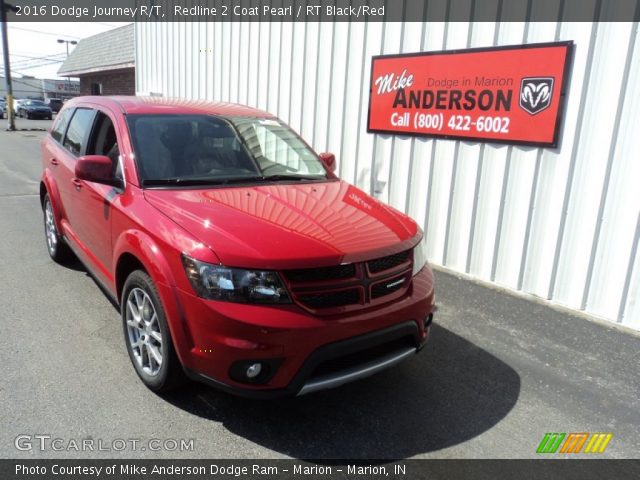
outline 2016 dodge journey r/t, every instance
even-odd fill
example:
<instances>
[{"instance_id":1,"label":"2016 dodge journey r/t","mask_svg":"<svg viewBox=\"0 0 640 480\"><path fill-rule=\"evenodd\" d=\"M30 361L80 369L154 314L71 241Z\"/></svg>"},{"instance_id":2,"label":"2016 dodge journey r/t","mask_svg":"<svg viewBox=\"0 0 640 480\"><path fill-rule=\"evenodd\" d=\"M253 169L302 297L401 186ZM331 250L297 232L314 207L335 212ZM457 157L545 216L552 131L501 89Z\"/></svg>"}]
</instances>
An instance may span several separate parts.
<instances>
[{"instance_id":1,"label":"2016 dodge journey r/t","mask_svg":"<svg viewBox=\"0 0 640 480\"><path fill-rule=\"evenodd\" d=\"M120 306L126 347L137 374L150 389L160 391L176 386L185 375L237 394L260 397L303 394L359 379L393 365L419 351L427 341L434 308L433 277L425 257L421 230L413 220L336 177L333 154L316 154L298 135L273 115L240 105L131 97L79 97L66 103L42 144L43 171L40 192L49 256L61 263L72 251Z\"/></svg>"}]
</instances>

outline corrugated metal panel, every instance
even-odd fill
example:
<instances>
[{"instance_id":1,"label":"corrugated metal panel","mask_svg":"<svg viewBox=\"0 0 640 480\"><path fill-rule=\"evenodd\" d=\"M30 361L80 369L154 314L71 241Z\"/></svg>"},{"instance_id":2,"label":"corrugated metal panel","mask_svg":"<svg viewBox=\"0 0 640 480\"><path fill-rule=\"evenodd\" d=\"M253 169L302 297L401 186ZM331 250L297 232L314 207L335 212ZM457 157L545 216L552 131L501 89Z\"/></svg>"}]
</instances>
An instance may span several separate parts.
<instances>
[{"instance_id":1,"label":"corrugated metal panel","mask_svg":"<svg viewBox=\"0 0 640 480\"><path fill-rule=\"evenodd\" d=\"M640 196L637 192L640 112L640 49L637 24L490 22L420 23L273 23L137 23L136 30L137 91L141 94L153 92L165 95L237 102L268 110L285 120L319 151L335 151L340 176L414 217L426 231L426 242L431 262L640 329L640 252ZM560 148L553 150L366 133L370 64L372 55L573 39L576 46ZM475 1L459 0L472 20ZM496 18L512 4L495 0ZM594 11L599 1L581 1L580 8Z\"/></svg>"}]
</instances>

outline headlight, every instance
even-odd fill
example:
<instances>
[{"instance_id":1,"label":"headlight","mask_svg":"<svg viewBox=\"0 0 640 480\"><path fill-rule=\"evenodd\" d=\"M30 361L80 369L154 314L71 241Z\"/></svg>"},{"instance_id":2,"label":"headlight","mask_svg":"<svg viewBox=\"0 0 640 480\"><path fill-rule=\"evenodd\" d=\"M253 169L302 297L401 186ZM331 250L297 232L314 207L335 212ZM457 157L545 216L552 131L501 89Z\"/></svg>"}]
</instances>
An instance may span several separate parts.
<instances>
[{"instance_id":1,"label":"headlight","mask_svg":"<svg viewBox=\"0 0 640 480\"><path fill-rule=\"evenodd\" d=\"M290 303L290 298L281 280L276 272L247 270L219 266L198 261L183 254L182 259L186 274L197 295L203 298L213 300L243 303L262 303L275 304Z\"/></svg>"},{"instance_id":2,"label":"headlight","mask_svg":"<svg viewBox=\"0 0 640 480\"><path fill-rule=\"evenodd\" d=\"M413 274L414 276L420 272L423 269L427 262L426 245L426 240L423 238L418 245L414 248L413 253Z\"/></svg>"}]
</instances>

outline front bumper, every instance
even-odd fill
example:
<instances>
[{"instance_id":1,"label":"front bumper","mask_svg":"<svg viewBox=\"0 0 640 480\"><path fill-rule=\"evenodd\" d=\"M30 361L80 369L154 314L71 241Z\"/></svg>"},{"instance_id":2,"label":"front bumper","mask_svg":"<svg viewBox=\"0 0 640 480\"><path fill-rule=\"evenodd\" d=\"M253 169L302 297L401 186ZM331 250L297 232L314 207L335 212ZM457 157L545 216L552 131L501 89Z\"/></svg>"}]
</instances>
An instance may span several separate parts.
<instances>
[{"instance_id":1,"label":"front bumper","mask_svg":"<svg viewBox=\"0 0 640 480\"><path fill-rule=\"evenodd\" d=\"M52 116L52 112L31 110L33 111L25 111L25 116L30 117L36 119L43 119Z\"/></svg>"},{"instance_id":2,"label":"front bumper","mask_svg":"<svg viewBox=\"0 0 640 480\"><path fill-rule=\"evenodd\" d=\"M389 328L323 346L312 353L289 384L283 388L253 389L231 385L186 368L186 372L189 377L230 393L249 398L275 398L308 394L317 391L337 387L347 383L367 377L397 364L418 352L424 346L424 342L417 346L411 345L418 337L417 322L409 321ZM382 346L392 345L388 353L371 358L365 358L344 368L332 371L317 373L319 368L329 362L335 362L354 354L364 354Z\"/></svg>"},{"instance_id":3,"label":"front bumper","mask_svg":"<svg viewBox=\"0 0 640 480\"><path fill-rule=\"evenodd\" d=\"M411 286L403 297L387 304L354 312L321 317L314 316L296 305L273 307L206 301L189 292L178 290L181 320L189 333L183 337L189 340L175 344L187 375L232 393L252 397L273 397L294 395L337 386L369 375L396 364L422 348L427 341L434 305L433 276L430 268L426 267L413 278ZM236 381L229 374L231 368L237 361L274 361L279 368L266 382L259 384ZM169 312L170 324L174 316ZM172 324L172 330L179 327Z\"/></svg>"}]
</instances>

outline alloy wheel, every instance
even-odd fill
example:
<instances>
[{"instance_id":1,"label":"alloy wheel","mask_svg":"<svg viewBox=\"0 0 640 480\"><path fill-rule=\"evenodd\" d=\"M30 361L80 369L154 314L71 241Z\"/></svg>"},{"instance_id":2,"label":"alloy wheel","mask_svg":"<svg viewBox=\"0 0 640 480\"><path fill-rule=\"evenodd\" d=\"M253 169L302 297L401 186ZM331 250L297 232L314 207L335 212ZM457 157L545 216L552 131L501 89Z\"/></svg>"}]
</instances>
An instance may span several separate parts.
<instances>
[{"instance_id":1,"label":"alloy wheel","mask_svg":"<svg viewBox=\"0 0 640 480\"><path fill-rule=\"evenodd\" d=\"M51 204L51 202L47 200L45 207L45 227L47 244L49 251L52 256L55 255L58 244L58 236Z\"/></svg>"},{"instance_id":2,"label":"alloy wheel","mask_svg":"<svg viewBox=\"0 0 640 480\"><path fill-rule=\"evenodd\" d=\"M150 297L143 289L136 287L131 290L128 296L126 304L126 323L129 343L134 357L138 365L147 375L156 376L159 372L163 362L162 349L162 336L156 310Z\"/></svg>"}]
</instances>

